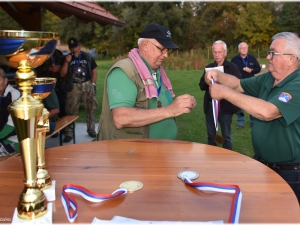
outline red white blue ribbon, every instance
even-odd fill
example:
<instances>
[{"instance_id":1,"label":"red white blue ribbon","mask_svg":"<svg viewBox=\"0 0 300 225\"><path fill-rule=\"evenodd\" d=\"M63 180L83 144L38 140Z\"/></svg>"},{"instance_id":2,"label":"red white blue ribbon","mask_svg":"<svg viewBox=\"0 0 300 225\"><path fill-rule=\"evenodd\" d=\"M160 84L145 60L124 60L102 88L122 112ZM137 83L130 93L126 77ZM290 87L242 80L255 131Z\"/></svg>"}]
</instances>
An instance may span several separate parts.
<instances>
[{"instance_id":1,"label":"red white blue ribbon","mask_svg":"<svg viewBox=\"0 0 300 225\"><path fill-rule=\"evenodd\" d=\"M216 131L218 131L218 118L220 106L220 102L218 100L212 99L213 114L214 120ZM213 78L212 79L212 84L216 83L215 82Z\"/></svg>"},{"instance_id":2,"label":"red white blue ribbon","mask_svg":"<svg viewBox=\"0 0 300 225\"><path fill-rule=\"evenodd\" d=\"M85 199L91 202L101 202L103 201L112 199L120 196L127 193L127 189L119 189L115 190L112 194L99 194L92 192L81 186L72 184L67 184L63 186L61 200L68 218L69 222L74 222L78 214L78 208L76 200L70 195L67 193L70 193L77 194L81 196Z\"/></svg>"},{"instance_id":3,"label":"red white blue ribbon","mask_svg":"<svg viewBox=\"0 0 300 225\"><path fill-rule=\"evenodd\" d=\"M241 208L242 193L238 185L224 184L219 184L207 182L195 182L193 183L189 178L185 177L183 180L186 184L199 190L206 191L220 192L225 193L229 193L234 194L232 201L230 215L228 222L228 223L232 223L236 224L239 223L240 210Z\"/></svg>"}]
</instances>

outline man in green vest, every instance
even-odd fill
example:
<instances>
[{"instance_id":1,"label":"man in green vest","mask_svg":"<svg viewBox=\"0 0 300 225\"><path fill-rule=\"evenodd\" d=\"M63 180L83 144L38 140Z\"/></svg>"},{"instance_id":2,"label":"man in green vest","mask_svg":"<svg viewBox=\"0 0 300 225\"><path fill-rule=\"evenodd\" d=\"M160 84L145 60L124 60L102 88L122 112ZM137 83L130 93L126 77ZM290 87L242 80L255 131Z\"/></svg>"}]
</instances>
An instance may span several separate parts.
<instances>
[{"instance_id":1,"label":"man in green vest","mask_svg":"<svg viewBox=\"0 0 300 225\"><path fill-rule=\"evenodd\" d=\"M210 93L213 98L218 100L225 99L250 114L254 116L252 131L252 141L255 154L254 158L277 172L292 188L300 203L300 99L299 91L300 89L300 71L299 67L300 51L300 39L296 34L289 32L282 32L273 36L269 51L267 53L267 58L269 62L268 69L270 71L259 76L252 77L239 80L238 78L213 70L206 73L206 83L210 85ZM216 83L212 85L212 78Z\"/></svg>"},{"instance_id":2,"label":"man in green vest","mask_svg":"<svg viewBox=\"0 0 300 225\"><path fill-rule=\"evenodd\" d=\"M119 61L108 71L104 83L104 91L102 105L102 111L98 128L97 140L103 140L127 138L144 138L167 139L176 139L178 134L175 117L190 112L196 105L196 101L193 96L186 94L179 96L173 100L174 95L171 83L161 65L168 56L169 49L178 49L177 45L173 44L170 30L159 24L150 24L142 31L138 40L139 49L135 48L130 51L127 58Z\"/></svg>"}]
</instances>

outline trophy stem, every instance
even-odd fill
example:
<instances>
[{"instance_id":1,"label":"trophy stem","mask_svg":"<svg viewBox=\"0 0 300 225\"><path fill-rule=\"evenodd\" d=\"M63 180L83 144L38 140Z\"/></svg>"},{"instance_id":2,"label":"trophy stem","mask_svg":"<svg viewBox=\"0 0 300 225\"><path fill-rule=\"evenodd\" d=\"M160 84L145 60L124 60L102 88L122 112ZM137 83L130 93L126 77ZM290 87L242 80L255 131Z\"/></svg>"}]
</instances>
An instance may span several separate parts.
<instances>
[{"instance_id":1,"label":"trophy stem","mask_svg":"<svg viewBox=\"0 0 300 225\"><path fill-rule=\"evenodd\" d=\"M37 124L42 114L43 104L31 96L31 85L35 78L35 76L29 64L26 60L22 60L19 65L18 70L16 73L15 79L20 88L22 94L20 98L12 103L8 108L12 118L15 128L20 145L21 157L22 157L24 174L24 188L20 196L18 204L18 218L29 220L42 216L47 212L47 202L44 194L38 187L36 182L37 180L37 170L36 166L37 158L37 145L36 134Z\"/></svg>"},{"instance_id":2,"label":"trophy stem","mask_svg":"<svg viewBox=\"0 0 300 225\"><path fill-rule=\"evenodd\" d=\"M37 184L40 189L45 189L51 187L52 183L52 181L49 173L47 169L46 170L45 155L45 140L46 134L49 130L49 118L48 120L49 115L49 111L45 108L43 110L42 116L39 121L37 129Z\"/></svg>"}]
</instances>

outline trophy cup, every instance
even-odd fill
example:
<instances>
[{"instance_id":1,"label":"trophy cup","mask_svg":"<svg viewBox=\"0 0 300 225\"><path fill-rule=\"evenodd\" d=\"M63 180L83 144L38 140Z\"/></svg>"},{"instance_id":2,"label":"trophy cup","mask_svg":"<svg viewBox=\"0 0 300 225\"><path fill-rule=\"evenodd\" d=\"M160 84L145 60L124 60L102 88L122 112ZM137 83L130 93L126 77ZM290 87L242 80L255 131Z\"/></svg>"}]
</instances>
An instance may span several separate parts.
<instances>
[{"instance_id":1,"label":"trophy cup","mask_svg":"<svg viewBox=\"0 0 300 225\"><path fill-rule=\"evenodd\" d=\"M40 81L35 82L35 74L32 69L44 63L51 55L55 49L58 37L57 33L28 31L14 31L4 30L0 32L0 63L7 65L14 68L19 68L15 76L15 80L18 85L21 92L21 97L12 103L8 108L14 124L20 146L20 150L23 163L24 177L24 188L20 196L17 208L17 218L23 220L30 220L38 218L50 213L52 222L52 207L49 208L49 204L46 199L44 193L41 189L51 186L51 179L49 173L45 168L44 155L45 138L41 137L48 131L47 125L48 115L43 106L41 99L51 92L55 84L55 80L47 79L42 80L43 86ZM37 90L44 89L44 94L32 92L33 87L38 87Z\"/></svg>"},{"instance_id":2,"label":"trophy cup","mask_svg":"<svg viewBox=\"0 0 300 225\"><path fill-rule=\"evenodd\" d=\"M44 194L45 194L48 201L55 200L55 193L54 194L47 190L52 187L52 181L49 173L47 169L46 169L44 152L45 148L45 140L46 134L49 130L49 112L44 106L42 114L38 122L37 129L37 185L40 189L44 190ZM53 90L56 82L56 78L46 77L44 78L35 78L35 79L32 85L33 88L31 94L34 98L42 102L42 99L46 98ZM52 192L56 192L55 191L53 186Z\"/></svg>"}]
</instances>

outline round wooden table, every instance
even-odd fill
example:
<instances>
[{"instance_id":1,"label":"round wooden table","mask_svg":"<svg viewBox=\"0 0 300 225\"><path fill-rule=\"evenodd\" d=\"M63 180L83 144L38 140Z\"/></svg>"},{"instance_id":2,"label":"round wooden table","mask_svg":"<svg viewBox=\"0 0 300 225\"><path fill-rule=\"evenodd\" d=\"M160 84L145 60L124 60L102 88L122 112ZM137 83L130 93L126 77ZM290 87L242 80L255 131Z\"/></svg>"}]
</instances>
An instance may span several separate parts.
<instances>
[{"instance_id":1,"label":"round wooden table","mask_svg":"<svg viewBox=\"0 0 300 225\"><path fill-rule=\"evenodd\" d=\"M136 180L142 182L144 186L140 190L100 203L91 203L79 196L72 194L78 204L78 216L74 223L91 223L94 217L104 220L109 220L116 215L140 220L161 221L210 221L223 220L226 224L229 218L232 195L228 194L203 192L184 184L177 176L179 172L189 170L198 172L200 177L192 182L211 182L223 184L234 184L239 186L243 194L239 223L299 223L299 204L293 192L287 183L276 173L264 165L244 155L228 150L203 144L179 141L144 139L127 139L121 140L91 142L46 149L46 164L52 178L56 183L56 199L53 203L53 223L69 223L61 202L61 192L64 184L77 184L97 193L109 194L116 190L123 181ZM0 162L0 218L12 218L20 194L23 188L23 180L24 176L21 157L19 156Z\"/></svg>"}]
</instances>

